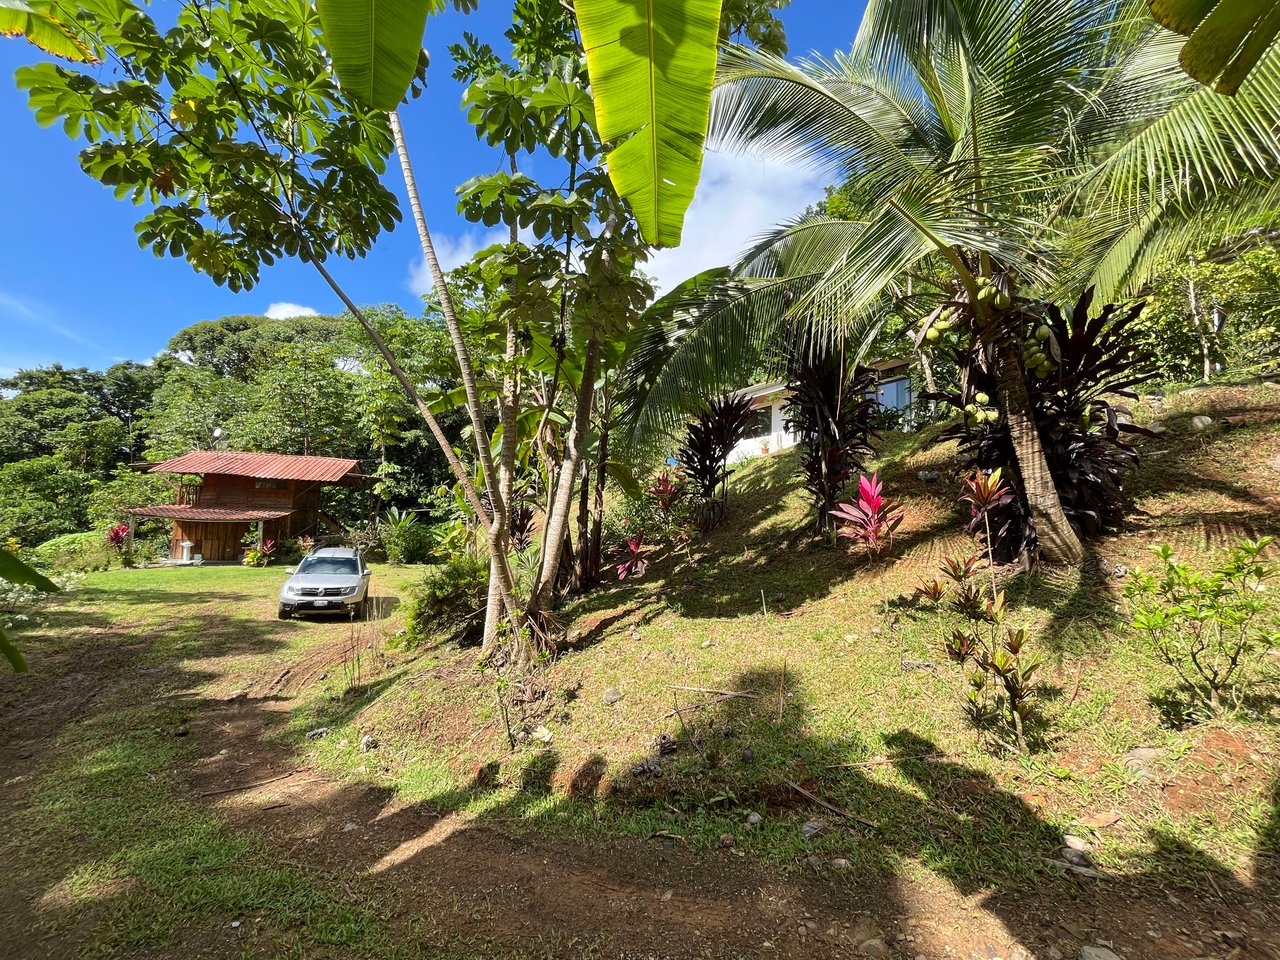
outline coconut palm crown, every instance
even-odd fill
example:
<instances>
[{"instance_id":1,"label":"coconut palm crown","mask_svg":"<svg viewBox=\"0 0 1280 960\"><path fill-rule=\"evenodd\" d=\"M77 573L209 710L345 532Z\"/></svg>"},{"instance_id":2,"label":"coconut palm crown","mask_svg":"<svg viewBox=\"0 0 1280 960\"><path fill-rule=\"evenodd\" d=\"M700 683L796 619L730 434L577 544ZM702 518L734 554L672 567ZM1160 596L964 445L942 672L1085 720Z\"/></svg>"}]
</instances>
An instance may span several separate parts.
<instances>
[{"instance_id":1,"label":"coconut palm crown","mask_svg":"<svg viewBox=\"0 0 1280 960\"><path fill-rule=\"evenodd\" d=\"M730 47L722 53L708 146L813 166L828 172L857 211L849 221L810 212L757 241L734 268L696 277L654 305L655 321L636 351L627 403L634 432L641 434L674 421L695 384L718 390L779 360L775 346L806 334L866 345L893 310L919 315L949 297L976 300L984 276L1025 297L1074 300L1082 288L1096 286L1099 300L1125 295L1144 281L1160 258L1237 228L1280 199L1280 53L1271 49L1234 98L1225 98L1190 81L1177 65L1181 38L1152 24L1143 0L870 0L850 51L793 63L748 48Z\"/></svg>"}]
</instances>

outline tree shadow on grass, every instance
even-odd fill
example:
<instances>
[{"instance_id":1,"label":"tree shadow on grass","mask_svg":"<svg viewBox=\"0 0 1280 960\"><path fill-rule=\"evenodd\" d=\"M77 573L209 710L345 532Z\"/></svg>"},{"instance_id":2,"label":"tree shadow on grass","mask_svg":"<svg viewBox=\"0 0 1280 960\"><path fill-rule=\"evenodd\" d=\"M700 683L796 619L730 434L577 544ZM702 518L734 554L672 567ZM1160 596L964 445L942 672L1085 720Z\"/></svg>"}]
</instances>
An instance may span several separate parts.
<instances>
[{"instance_id":1,"label":"tree shadow on grass","mask_svg":"<svg viewBox=\"0 0 1280 960\"><path fill-rule=\"evenodd\" d=\"M95 678L108 693L87 706L88 725L73 735L86 751L47 780L43 771L24 781L64 791L82 841L50 846L37 884L10 897L8 928L22 934L40 925L111 947L125 935L149 938L125 949L230 956L291 946L313 954L374 955L391 942L403 954L505 956L517 948L576 959L589 951L580 940L598 942L603 955L687 956L715 945L713 956L849 957L858 944L793 933L811 915L834 930L869 910L883 933L907 933L898 921L908 916L954 923L957 941L998 927L1040 959L1102 937L1140 948L1150 918L1204 930L1248 927L1255 934L1280 932L1267 886L1276 876L1262 856L1251 886L1186 841L1152 832L1150 861L1132 878L1086 881L1044 863L1061 857L1063 829L987 774L944 754L927 738L903 728L878 740L856 730L833 740L812 734L803 675L762 670L741 673L725 688L748 694L682 708L652 727L665 746L610 776L607 758L597 752L569 766L557 747L540 746L490 760L464 785L431 791L421 803L404 803L391 786L333 782L294 791L290 750L308 750L307 741L268 749L235 739L237 732L269 729L277 713L269 701L163 700L209 678L176 660L140 677L127 652ZM207 625L210 649L270 650L279 640L275 623ZM90 898L75 903L50 894L112 855L125 882L93 886ZM968 901L948 906L921 897L911 874L922 867ZM252 915L255 943L227 938L228 918ZM1198 886L1182 908L1172 908L1162 887L1186 883L1189 875ZM750 854L793 859L805 869L783 876ZM370 704L364 695L333 714L342 723ZM1274 810L1260 837L1259 852L1277 841ZM748 856L709 849L723 832ZM964 904L979 904L990 924L969 923ZM1084 924L1080 937L1054 928L1059 917ZM176 739L171 725L191 717L193 737ZM156 755L149 761L118 749L124 740ZM384 677L364 692L377 698L392 687ZM233 826L203 816L211 802ZM826 826L806 837L801 825L819 819ZM40 735L53 737L60 721L52 716ZM762 815L759 825L747 826L749 809ZM767 888L759 902L742 893ZM29 957L48 946L33 939Z\"/></svg>"}]
</instances>

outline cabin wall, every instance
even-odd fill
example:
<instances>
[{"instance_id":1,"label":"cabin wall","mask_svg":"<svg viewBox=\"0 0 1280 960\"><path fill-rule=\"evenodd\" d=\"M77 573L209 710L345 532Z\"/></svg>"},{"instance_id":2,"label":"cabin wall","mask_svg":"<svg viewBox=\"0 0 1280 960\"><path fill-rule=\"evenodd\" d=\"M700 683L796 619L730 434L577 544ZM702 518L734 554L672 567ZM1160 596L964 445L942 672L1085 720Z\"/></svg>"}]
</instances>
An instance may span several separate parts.
<instances>
[{"instance_id":1,"label":"cabin wall","mask_svg":"<svg viewBox=\"0 0 1280 960\"><path fill-rule=\"evenodd\" d=\"M319 538L324 532L321 520L321 484L311 481L275 481L208 473L200 484L178 500L192 506L241 510L266 510L293 511L289 516L264 522L263 538L281 543L308 534ZM170 544L170 558L179 560L182 555L181 541L192 540L192 554L200 553L206 562L236 561L242 559L244 547L242 540L251 530L256 532L256 524L249 522L186 521L175 521Z\"/></svg>"},{"instance_id":2,"label":"cabin wall","mask_svg":"<svg viewBox=\"0 0 1280 960\"><path fill-rule=\"evenodd\" d=\"M182 541L187 540L193 542L192 555L200 554L205 562L221 562L238 561L243 555L242 539L250 530L253 525L247 522L213 522L182 520L175 520L170 545L170 559L182 558Z\"/></svg>"}]
</instances>

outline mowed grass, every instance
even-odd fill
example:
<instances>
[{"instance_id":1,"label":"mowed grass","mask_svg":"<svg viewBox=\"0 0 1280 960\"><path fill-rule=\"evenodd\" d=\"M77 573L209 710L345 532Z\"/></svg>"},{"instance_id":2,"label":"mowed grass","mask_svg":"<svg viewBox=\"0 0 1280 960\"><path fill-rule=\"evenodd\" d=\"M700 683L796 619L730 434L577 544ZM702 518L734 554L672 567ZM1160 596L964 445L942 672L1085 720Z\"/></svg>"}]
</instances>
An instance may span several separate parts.
<instances>
[{"instance_id":1,"label":"mowed grass","mask_svg":"<svg viewBox=\"0 0 1280 960\"><path fill-rule=\"evenodd\" d=\"M605 587L570 605L565 615L571 646L530 685L531 702L511 706L519 745L512 751L497 707L496 676L474 669L474 652L445 648L417 651L402 680L385 685L354 711L337 683L319 690L296 710L293 732L336 723L336 733L315 746L296 740L307 757L347 777L381 783L406 798L553 827L651 836L663 831L694 847L724 844L788 865L841 857L863 875L926 870L967 891L1013 888L1047 872L1043 859L1058 857L1063 832L1084 833L1102 870L1141 882L1243 884L1273 856L1279 784L1276 683L1263 684L1251 710L1216 724L1182 727L1168 707L1175 677L1127 631L1122 579L1106 571L1147 562L1162 541L1206 564L1238 537L1280 533L1280 474L1266 464L1280 455L1280 390L1256 386L1193 392L1138 411L1143 422L1164 421L1167 433L1138 441L1146 462L1131 486L1138 508L1123 532L1093 541L1084 571L1046 571L1008 584L1016 624L1028 626L1045 668L1035 751L1025 758L996 751L962 720L959 672L947 662L940 639L955 622L911 604L912 588L948 555L970 555L948 448L927 449L921 437L892 437L875 464L906 511L892 563L870 565L846 548L813 540L794 452L748 463L732 478L729 520L692 554L657 560L643 580ZM1244 411L1245 425L1196 433L1187 426L1193 413L1233 417ZM357 749L360 736L371 732L384 743L376 764ZM1125 761L1138 746L1157 750L1154 761ZM801 825L819 817L829 828L807 837ZM944 471L937 484L917 477L927 467ZM654 747L660 737L675 743L669 754Z\"/></svg>"},{"instance_id":2,"label":"mowed grass","mask_svg":"<svg viewBox=\"0 0 1280 960\"><path fill-rule=\"evenodd\" d=\"M385 907L374 898L360 874L329 874L286 861L263 836L231 826L183 787L180 774L192 749L186 726L234 684L256 682L277 663L288 663L314 646L349 637L352 626L340 619L279 622L274 617L275 593L282 571L209 566L201 569L131 570L94 574L50 613L47 626L22 638L31 655L32 673L3 679L0 703L20 720L7 735L20 772L6 780L0 841L7 924L22 956L128 956L383 957L422 956L466 957L475 955L466 943L448 947L388 928ZM373 593L387 596L410 571L376 571Z\"/></svg>"},{"instance_id":3,"label":"mowed grass","mask_svg":"<svg viewBox=\"0 0 1280 960\"><path fill-rule=\"evenodd\" d=\"M643 580L606 584L563 611L570 647L521 688L503 687L518 745L510 747L495 674L476 668L476 651L446 645L404 649L397 599L419 570L378 570L374 592L388 598L371 623L274 620L279 569L210 568L96 573L54 611L49 626L20 638L36 672L0 684L0 706L61 730L29 774L8 786L17 796L1 842L13 883L39 891L39 921L53 940L77 937L119 956L221 937L257 956L394 955L408 940L386 937L386 918L358 876L321 874L282 863L261 838L235 830L183 794L174 776L189 747L175 732L210 700L278 698L288 720L270 733L302 765L442 810L588 839L627 834L701 849L723 845L786 870L826 870L839 857L851 882L939 877L964 894L1026 888L1079 889L1043 861L1058 858L1064 832L1084 834L1100 869L1113 876L1172 887L1211 884L1225 894L1273 875L1279 826L1275 683L1264 686L1248 712L1213 724L1180 728L1165 706L1174 677L1126 631L1122 580L1105 571L1145 561L1162 541L1206 564L1233 537L1280 532L1279 474L1266 465L1280 455L1280 391L1258 387L1182 395L1138 416L1167 422L1168 433L1141 441L1145 464L1131 486L1138 510L1124 531L1091 544L1091 561L1082 571L1049 571L1010 582L1015 622L1029 628L1045 674L1035 752L1024 758L995 751L963 722L959 676L941 650L949 617L913 606L910 592L945 556L969 554L947 448L927 449L922 437L890 437L875 464L906 513L891 562L870 565L847 548L813 540L794 452L751 462L733 474L729 519L691 554L657 558ZM78 678L88 654L110 659L102 644L116 644L129 668L106 688ZM1230 417L1247 409L1245 426L1194 434L1185 424L1195 411ZM83 704L47 716L31 703L66 695L84 681ZM1154 760L1125 763L1134 747L1155 748ZM921 481L922 469L942 469L939 483ZM362 753L364 735L381 745Z\"/></svg>"}]
</instances>

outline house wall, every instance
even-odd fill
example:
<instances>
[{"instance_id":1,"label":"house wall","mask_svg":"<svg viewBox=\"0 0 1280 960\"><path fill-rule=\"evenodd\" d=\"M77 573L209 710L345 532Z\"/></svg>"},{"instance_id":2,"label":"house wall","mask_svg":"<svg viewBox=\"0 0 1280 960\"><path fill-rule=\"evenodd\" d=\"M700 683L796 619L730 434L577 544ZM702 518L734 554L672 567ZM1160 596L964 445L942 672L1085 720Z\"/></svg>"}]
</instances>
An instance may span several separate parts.
<instances>
[{"instance_id":1,"label":"house wall","mask_svg":"<svg viewBox=\"0 0 1280 960\"><path fill-rule=\"evenodd\" d=\"M753 403L758 406L768 406L771 411L770 433L742 440L734 449L728 459L728 463L733 464L745 459L790 448L799 443L799 438L786 429L784 412L786 393L783 388L755 399ZM914 399L909 378L905 376L898 376L878 382L875 397L882 407L903 411L907 410Z\"/></svg>"},{"instance_id":2,"label":"house wall","mask_svg":"<svg viewBox=\"0 0 1280 960\"><path fill-rule=\"evenodd\" d=\"M237 561L243 554L242 538L249 532L251 524L244 522L210 522L183 520L175 520L170 545L170 559L181 559L183 551L181 545L184 540L194 543L191 549L192 557L199 553L205 562Z\"/></svg>"},{"instance_id":3,"label":"house wall","mask_svg":"<svg viewBox=\"0 0 1280 960\"><path fill-rule=\"evenodd\" d=\"M290 516L265 522L263 538L279 542L306 534L317 535L320 527L320 484L306 481L279 481L277 485L261 485L253 478L214 474L206 475L202 484L189 490L184 498L187 505L245 510L293 510ZM200 554L206 562L237 561L243 556L242 538L257 526L249 522L188 521L174 521L170 542L170 558L181 559L183 539L193 541L192 554Z\"/></svg>"},{"instance_id":4,"label":"house wall","mask_svg":"<svg viewBox=\"0 0 1280 960\"><path fill-rule=\"evenodd\" d=\"M768 433L745 439L736 446L728 458L728 463L732 464L748 458L762 455L767 451L771 453L790 448L798 442L797 437L786 429L784 409L785 397L784 391L779 392L759 398L754 404L758 407L767 407L770 412Z\"/></svg>"}]
</instances>

